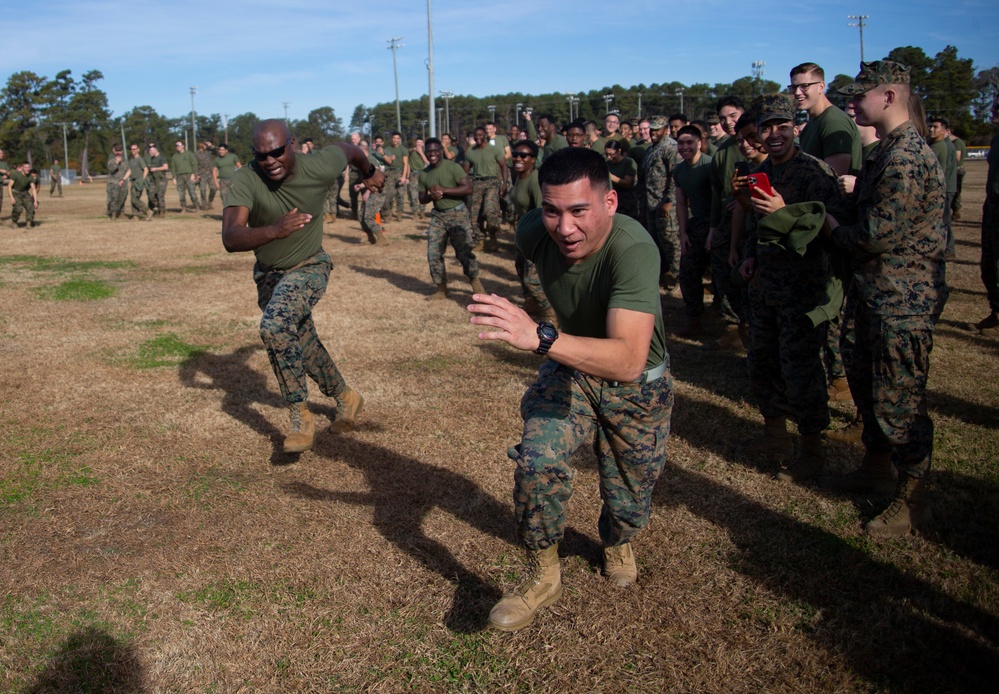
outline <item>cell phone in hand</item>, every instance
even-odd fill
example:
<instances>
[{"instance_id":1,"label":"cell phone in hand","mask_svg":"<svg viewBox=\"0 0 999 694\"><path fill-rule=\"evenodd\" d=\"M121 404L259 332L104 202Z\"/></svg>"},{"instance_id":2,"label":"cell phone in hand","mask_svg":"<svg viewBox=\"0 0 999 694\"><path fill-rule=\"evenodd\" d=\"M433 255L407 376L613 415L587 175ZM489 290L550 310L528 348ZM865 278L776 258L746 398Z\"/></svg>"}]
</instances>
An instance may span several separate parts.
<instances>
[{"instance_id":1,"label":"cell phone in hand","mask_svg":"<svg viewBox=\"0 0 999 694\"><path fill-rule=\"evenodd\" d=\"M774 194L767 175L763 173L757 173L751 175L747 178L747 182L751 195L758 189L764 192L769 196L773 196Z\"/></svg>"},{"instance_id":2,"label":"cell phone in hand","mask_svg":"<svg viewBox=\"0 0 999 694\"><path fill-rule=\"evenodd\" d=\"M735 163L735 172L738 177L746 177L749 173L749 162L745 161L740 161Z\"/></svg>"}]
</instances>

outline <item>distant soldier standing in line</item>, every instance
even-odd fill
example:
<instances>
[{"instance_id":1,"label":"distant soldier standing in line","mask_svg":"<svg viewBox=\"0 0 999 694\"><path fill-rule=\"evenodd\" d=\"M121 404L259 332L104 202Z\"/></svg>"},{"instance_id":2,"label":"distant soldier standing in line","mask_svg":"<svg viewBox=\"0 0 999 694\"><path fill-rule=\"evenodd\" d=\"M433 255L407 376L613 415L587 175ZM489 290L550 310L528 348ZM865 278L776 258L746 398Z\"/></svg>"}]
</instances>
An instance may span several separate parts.
<instances>
[{"instance_id":1,"label":"distant soldier standing in line","mask_svg":"<svg viewBox=\"0 0 999 694\"><path fill-rule=\"evenodd\" d=\"M223 206L225 205L232 176L242 165L236 155L229 151L228 147L225 143L221 143L217 149L217 157L213 160L212 177L219 191Z\"/></svg>"},{"instance_id":2,"label":"distant soldier standing in line","mask_svg":"<svg viewBox=\"0 0 999 694\"><path fill-rule=\"evenodd\" d=\"M154 210L156 215L163 217L166 215L166 192L168 184L167 173L169 166L165 157L160 152L155 142L148 143L148 153L146 157L146 162L150 177L147 181L147 192L150 207Z\"/></svg>"},{"instance_id":3,"label":"distant soldier standing in line","mask_svg":"<svg viewBox=\"0 0 999 694\"><path fill-rule=\"evenodd\" d=\"M128 161L131 181L131 200L132 220L138 219L139 215L145 215L145 221L152 221L152 211L141 198L143 190L147 187L148 169L137 144L131 144L130 149L130 157Z\"/></svg>"},{"instance_id":4,"label":"distant soldier standing in line","mask_svg":"<svg viewBox=\"0 0 999 694\"><path fill-rule=\"evenodd\" d=\"M218 191L218 187L212 172L216 152L210 141L203 141L198 143L198 150L196 154L198 187L200 196L200 210L212 210L214 200Z\"/></svg>"},{"instance_id":5,"label":"distant soldier standing in line","mask_svg":"<svg viewBox=\"0 0 999 694\"><path fill-rule=\"evenodd\" d=\"M109 219L116 219L120 218L128 191L126 186L130 177L130 170L128 162L124 159L123 148L119 143L113 146L113 151L108 163L108 178L106 184L107 215Z\"/></svg>"},{"instance_id":6,"label":"distant soldier standing in line","mask_svg":"<svg viewBox=\"0 0 999 694\"><path fill-rule=\"evenodd\" d=\"M179 141L174 143L176 151L171 160L171 164L179 197L182 212L194 212L197 208L196 180L197 176L197 160L193 154L187 150L183 142ZM186 196L190 198L190 207L186 202Z\"/></svg>"}]
</instances>

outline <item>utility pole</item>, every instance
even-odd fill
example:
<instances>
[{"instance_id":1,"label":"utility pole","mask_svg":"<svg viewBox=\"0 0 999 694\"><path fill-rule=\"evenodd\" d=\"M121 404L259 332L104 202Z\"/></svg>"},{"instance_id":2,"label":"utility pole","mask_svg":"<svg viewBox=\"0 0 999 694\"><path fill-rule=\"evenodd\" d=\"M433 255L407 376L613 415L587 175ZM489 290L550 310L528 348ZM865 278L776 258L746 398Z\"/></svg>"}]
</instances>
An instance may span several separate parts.
<instances>
[{"instance_id":1,"label":"utility pole","mask_svg":"<svg viewBox=\"0 0 999 694\"><path fill-rule=\"evenodd\" d=\"M198 90L199 89L195 86L190 87L191 99L191 129L193 144L192 150L197 148L195 116L195 102L194 97Z\"/></svg>"},{"instance_id":2,"label":"utility pole","mask_svg":"<svg viewBox=\"0 0 999 694\"><path fill-rule=\"evenodd\" d=\"M401 122L401 116L399 96L398 79L396 55L396 49L406 45L398 42L406 37L395 37L386 41L390 44L387 48L392 51L393 59L393 66L395 82L395 95L397 122L397 129L400 133L402 129Z\"/></svg>"},{"instance_id":3,"label":"utility pole","mask_svg":"<svg viewBox=\"0 0 999 694\"><path fill-rule=\"evenodd\" d=\"M863 30L866 24L866 20L869 19L869 15L849 15L848 19L856 20L856 23L850 23L848 26L859 28L860 45L860 58L861 62L864 62L864 49Z\"/></svg>"},{"instance_id":4,"label":"utility pole","mask_svg":"<svg viewBox=\"0 0 999 694\"><path fill-rule=\"evenodd\" d=\"M489 109L492 124L495 124L495 116L496 108L498 108L494 105L491 105L487 106L488 111Z\"/></svg>"},{"instance_id":5,"label":"utility pole","mask_svg":"<svg viewBox=\"0 0 999 694\"><path fill-rule=\"evenodd\" d=\"M426 119L422 119L417 122L421 126L422 132L422 139L426 140L426 126L428 122Z\"/></svg>"},{"instance_id":6,"label":"utility pole","mask_svg":"<svg viewBox=\"0 0 999 694\"><path fill-rule=\"evenodd\" d=\"M573 119L573 106L575 98L575 93L567 93L566 99L569 105L569 119L570 123Z\"/></svg>"},{"instance_id":7,"label":"utility pole","mask_svg":"<svg viewBox=\"0 0 999 694\"><path fill-rule=\"evenodd\" d=\"M637 95L638 99L637 118L641 119L642 113L642 93L640 91Z\"/></svg>"},{"instance_id":8,"label":"utility pole","mask_svg":"<svg viewBox=\"0 0 999 694\"><path fill-rule=\"evenodd\" d=\"M680 113L684 113L684 97L685 89L681 87L675 91L675 95L678 95L680 98Z\"/></svg>"},{"instance_id":9,"label":"utility pole","mask_svg":"<svg viewBox=\"0 0 999 694\"><path fill-rule=\"evenodd\" d=\"M455 96L453 92L449 91L442 91L440 94L445 101L444 114L444 119L442 122L441 132L450 132L449 105L450 99Z\"/></svg>"},{"instance_id":10,"label":"utility pole","mask_svg":"<svg viewBox=\"0 0 999 694\"><path fill-rule=\"evenodd\" d=\"M285 116L284 119L287 127L288 125L288 108L290 104L291 103L286 101L281 103L283 103L283 104Z\"/></svg>"},{"instance_id":11,"label":"utility pole","mask_svg":"<svg viewBox=\"0 0 999 694\"><path fill-rule=\"evenodd\" d=\"M431 0L427 0L428 38L428 60L427 65L429 77L428 108L428 117L431 122L431 138L436 136L434 117L435 105L434 70L433 55L432 7Z\"/></svg>"},{"instance_id":12,"label":"utility pole","mask_svg":"<svg viewBox=\"0 0 999 694\"><path fill-rule=\"evenodd\" d=\"M757 88L759 92L762 92L762 82L764 74L764 69L766 65L765 60L758 60L751 63L752 74Z\"/></svg>"},{"instance_id":13,"label":"utility pole","mask_svg":"<svg viewBox=\"0 0 999 694\"><path fill-rule=\"evenodd\" d=\"M614 94L606 94L602 97L605 102L605 115L609 115L610 111L610 103L614 100L615 96Z\"/></svg>"},{"instance_id":14,"label":"utility pole","mask_svg":"<svg viewBox=\"0 0 999 694\"><path fill-rule=\"evenodd\" d=\"M522 103L515 103L515 124L519 126L519 115L523 105Z\"/></svg>"},{"instance_id":15,"label":"utility pole","mask_svg":"<svg viewBox=\"0 0 999 694\"><path fill-rule=\"evenodd\" d=\"M437 114L438 120L441 124L441 132L448 132L444 128L444 120L443 122L444 114L444 107L437 107Z\"/></svg>"},{"instance_id":16,"label":"utility pole","mask_svg":"<svg viewBox=\"0 0 999 694\"><path fill-rule=\"evenodd\" d=\"M228 114L223 114L224 139L225 144L228 145L228 118L229 118Z\"/></svg>"},{"instance_id":17,"label":"utility pole","mask_svg":"<svg viewBox=\"0 0 999 694\"><path fill-rule=\"evenodd\" d=\"M69 172L68 148L67 127L67 123L65 122L58 123L62 126L64 146L64 156L63 169ZM69 182L68 177L68 172L67 175L67 182Z\"/></svg>"}]
</instances>

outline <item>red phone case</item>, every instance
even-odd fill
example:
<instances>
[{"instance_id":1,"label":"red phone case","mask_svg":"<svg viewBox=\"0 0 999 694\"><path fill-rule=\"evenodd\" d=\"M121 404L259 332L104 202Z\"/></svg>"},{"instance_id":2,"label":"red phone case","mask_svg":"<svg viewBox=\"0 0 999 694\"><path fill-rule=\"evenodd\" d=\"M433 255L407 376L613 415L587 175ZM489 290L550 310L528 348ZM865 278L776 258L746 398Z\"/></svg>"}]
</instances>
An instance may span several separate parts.
<instances>
[{"instance_id":1,"label":"red phone case","mask_svg":"<svg viewBox=\"0 0 999 694\"><path fill-rule=\"evenodd\" d=\"M764 191L771 196L774 194L767 175L763 173L756 173L750 175L747 182L751 194L757 189Z\"/></svg>"}]
</instances>

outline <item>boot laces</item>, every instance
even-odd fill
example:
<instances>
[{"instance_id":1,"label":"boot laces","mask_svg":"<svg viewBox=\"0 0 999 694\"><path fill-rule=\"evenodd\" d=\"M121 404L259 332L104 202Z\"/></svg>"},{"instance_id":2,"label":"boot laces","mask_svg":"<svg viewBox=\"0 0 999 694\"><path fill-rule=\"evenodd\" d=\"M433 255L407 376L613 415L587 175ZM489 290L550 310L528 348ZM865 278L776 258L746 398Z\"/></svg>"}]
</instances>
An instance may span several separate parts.
<instances>
[{"instance_id":1,"label":"boot laces","mask_svg":"<svg viewBox=\"0 0 999 694\"><path fill-rule=\"evenodd\" d=\"M290 418L292 426L292 430L298 432L301 430L302 424L302 416L298 404L296 403L289 408L290 412Z\"/></svg>"}]
</instances>

